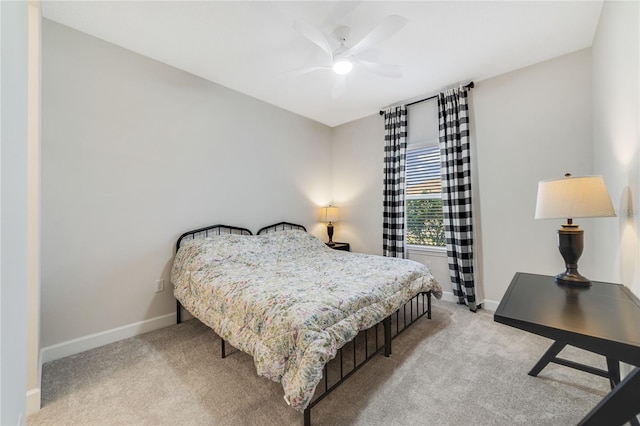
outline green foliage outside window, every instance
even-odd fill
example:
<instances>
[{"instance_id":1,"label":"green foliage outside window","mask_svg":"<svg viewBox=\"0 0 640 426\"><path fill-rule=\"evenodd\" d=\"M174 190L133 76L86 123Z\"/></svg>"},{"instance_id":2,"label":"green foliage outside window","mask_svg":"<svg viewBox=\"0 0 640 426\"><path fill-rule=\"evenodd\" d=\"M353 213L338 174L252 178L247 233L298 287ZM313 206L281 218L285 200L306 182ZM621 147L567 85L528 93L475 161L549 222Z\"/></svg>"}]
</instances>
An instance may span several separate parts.
<instances>
[{"instance_id":1,"label":"green foliage outside window","mask_svg":"<svg viewBox=\"0 0 640 426\"><path fill-rule=\"evenodd\" d=\"M442 200L439 198L429 198L425 199L408 199L406 202L406 214L407 224L406 243L414 245L439 246L446 246L442 209Z\"/></svg>"}]
</instances>

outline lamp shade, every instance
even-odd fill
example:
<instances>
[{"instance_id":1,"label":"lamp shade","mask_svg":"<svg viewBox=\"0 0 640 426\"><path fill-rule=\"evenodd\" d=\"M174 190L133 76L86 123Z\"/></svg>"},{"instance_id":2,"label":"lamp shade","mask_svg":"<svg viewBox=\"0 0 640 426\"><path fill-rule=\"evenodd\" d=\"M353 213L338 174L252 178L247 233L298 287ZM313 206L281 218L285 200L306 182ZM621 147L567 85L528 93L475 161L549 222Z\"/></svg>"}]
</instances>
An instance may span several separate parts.
<instances>
[{"instance_id":1,"label":"lamp shade","mask_svg":"<svg viewBox=\"0 0 640 426\"><path fill-rule=\"evenodd\" d=\"M539 181L538 188L535 219L573 218L586 217L612 217L616 215L602 176L588 176L574 177L569 175L559 179Z\"/></svg>"},{"instance_id":2,"label":"lamp shade","mask_svg":"<svg viewBox=\"0 0 640 426\"><path fill-rule=\"evenodd\" d=\"M339 219L338 212L338 208L333 206L330 206L322 208L321 217L321 221L324 222L337 222Z\"/></svg>"}]
</instances>

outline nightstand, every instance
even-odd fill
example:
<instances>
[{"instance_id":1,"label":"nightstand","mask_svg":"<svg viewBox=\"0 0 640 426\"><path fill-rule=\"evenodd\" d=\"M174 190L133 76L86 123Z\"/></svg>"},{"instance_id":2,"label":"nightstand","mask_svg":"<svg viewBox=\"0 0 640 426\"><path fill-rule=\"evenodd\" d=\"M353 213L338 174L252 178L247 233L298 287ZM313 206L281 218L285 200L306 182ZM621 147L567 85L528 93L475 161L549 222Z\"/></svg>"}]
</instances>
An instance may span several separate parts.
<instances>
[{"instance_id":1,"label":"nightstand","mask_svg":"<svg viewBox=\"0 0 640 426\"><path fill-rule=\"evenodd\" d=\"M341 242L334 242L334 245L332 246L328 246L335 250L350 251L350 245L349 243Z\"/></svg>"}]
</instances>

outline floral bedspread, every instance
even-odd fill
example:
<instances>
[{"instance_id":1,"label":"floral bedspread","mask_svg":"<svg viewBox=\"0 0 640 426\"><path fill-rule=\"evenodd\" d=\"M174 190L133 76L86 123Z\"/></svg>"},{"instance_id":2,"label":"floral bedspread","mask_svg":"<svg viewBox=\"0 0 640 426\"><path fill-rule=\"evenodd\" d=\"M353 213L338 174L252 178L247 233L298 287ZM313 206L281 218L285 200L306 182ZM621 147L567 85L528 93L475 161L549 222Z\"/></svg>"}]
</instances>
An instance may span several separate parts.
<instances>
[{"instance_id":1,"label":"floral bedspread","mask_svg":"<svg viewBox=\"0 0 640 426\"><path fill-rule=\"evenodd\" d=\"M308 405L322 376L323 366L336 355L338 349L356 336L358 332L378 323L395 311L419 292L431 290L436 298L440 298L443 290L423 264L407 260L333 250L315 237L303 231L292 230L275 232L257 236L222 235L185 242L176 255L171 276L175 296L187 310L235 347L253 356L258 374L282 384L287 402L300 412Z\"/></svg>"}]
</instances>

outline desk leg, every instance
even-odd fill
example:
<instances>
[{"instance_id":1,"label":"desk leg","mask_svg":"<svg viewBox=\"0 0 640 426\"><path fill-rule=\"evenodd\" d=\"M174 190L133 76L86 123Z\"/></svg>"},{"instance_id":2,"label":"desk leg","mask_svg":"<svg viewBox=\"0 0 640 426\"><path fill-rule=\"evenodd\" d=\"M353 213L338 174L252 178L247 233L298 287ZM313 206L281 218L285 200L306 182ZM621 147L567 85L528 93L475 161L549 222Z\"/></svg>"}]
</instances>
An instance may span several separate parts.
<instances>
[{"instance_id":1,"label":"desk leg","mask_svg":"<svg viewBox=\"0 0 640 426\"><path fill-rule=\"evenodd\" d=\"M531 370L528 374L535 377L545 368L548 363L554 361L557 355L566 345L566 343L557 341L556 340L540 359Z\"/></svg>"},{"instance_id":2,"label":"desk leg","mask_svg":"<svg viewBox=\"0 0 640 426\"><path fill-rule=\"evenodd\" d=\"M620 383L620 366L619 361L606 357L609 376L610 384L612 391L616 385Z\"/></svg>"},{"instance_id":3,"label":"desk leg","mask_svg":"<svg viewBox=\"0 0 640 426\"><path fill-rule=\"evenodd\" d=\"M638 403L638 396L640 393L640 368L635 368L632 372L625 377L609 394L580 421L579 426L617 425L621 425L628 421L635 426L639 425L636 415L640 414L640 406Z\"/></svg>"}]
</instances>

